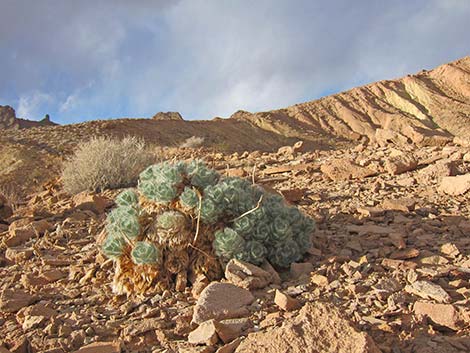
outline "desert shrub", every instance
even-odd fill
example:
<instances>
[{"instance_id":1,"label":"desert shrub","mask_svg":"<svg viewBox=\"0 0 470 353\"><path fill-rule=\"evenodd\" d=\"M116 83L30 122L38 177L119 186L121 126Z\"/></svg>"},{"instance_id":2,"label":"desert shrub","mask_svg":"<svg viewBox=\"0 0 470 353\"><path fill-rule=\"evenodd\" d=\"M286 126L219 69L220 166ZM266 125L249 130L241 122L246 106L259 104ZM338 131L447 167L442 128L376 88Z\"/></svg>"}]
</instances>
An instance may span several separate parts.
<instances>
[{"instance_id":1,"label":"desert shrub","mask_svg":"<svg viewBox=\"0 0 470 353\"><path fill-rule=\"evenodd\" d=\"M0 198L2 194L3 196L6 201L6 205L10 207L14 212L24 200L23 192L20 187L16 184L12 183L6 183L1 185L0 186Z\"/></svg>"},{"instance_id":2,"label":"desert shrub","mask_svg":"<svg viewBox=\"0 0 470 353\"><path fill-rule=\"evenodd\" d=\"M117 207L108 214L106 230L108 235L101 248L104 254L115 261L114 289L119 293L141 293L150 290L163 290L173 285L179 290L184 290L188 279L203 275L212 280L221 279L223 266L233 258L259 265L266 261L278 268L287 268L293 262L300 260L311 246L311 236L315 226L314 221L305 215L296 207L288 205L281 195L269 193L260 187L240 178L222 176L199 160L194 160L188 163L178 161L161 163L147 167L140 175L137 189L126 189L116 197Z\"/></svg>"},{"instance_id":3,"label":"desert shrub","mask_svg":"<svg viewBox=\"0 0 470 353\"><path fill-rule=\"evenodd\" d=\"M203 144L205 139L203 137L192 136L188 138L179 146L182 148L194 148L201 147Z\"/></svg>"},{"instance_id":4,"label":"desert shrub","mask_svg":"<svg viewBox=\"0 0 470 353\"><path fill-rule=\"evenodd\" d=\"M127 137L121 140L115 138L101 137L97 137L90 140L79 147L71 158L65 162L62 174L62 180L66 191L73 194L83 191L100 191L107 189L127 187L136 185L139 172L144 168L155 161L153 154L148 150L143 141L133 137Z\"/></svg>"}]
</instances>

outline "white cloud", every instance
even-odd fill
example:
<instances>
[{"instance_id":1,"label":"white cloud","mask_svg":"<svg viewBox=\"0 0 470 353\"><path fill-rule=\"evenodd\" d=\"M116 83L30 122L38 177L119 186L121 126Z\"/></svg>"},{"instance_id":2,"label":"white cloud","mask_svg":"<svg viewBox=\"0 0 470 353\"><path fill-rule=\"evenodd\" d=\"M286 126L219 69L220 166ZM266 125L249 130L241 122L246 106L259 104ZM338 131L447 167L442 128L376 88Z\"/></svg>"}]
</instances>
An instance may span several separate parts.
<instances>
[{"instance_id":1,"label":"white cloud","mask_svg":"<svg viewBox=\"0 0 470 353\"><path fill-rule=\"evenodd\" d=\"M394 77L435 66L468 54L467 37L470 30L470 1L411 0L406 2L384 2L339 0L327 3L304 0L296 3L281 0L235 1L199 0L163 1L143 0L138 2L85 0L79 2L16 0L2 3L0 14L0 52L11 54L0 56L0 95L6 99L3 104L18 102L17 111L35 118L48 113L58 122L75 122L79 120L123 116L151 116L158 111L178 110L187 118L210 118L214 116L227 116L239 109L254 111L276 108L315 98L327 92L349 88L361 83Z\"/></svg>"},{"instance_id":2,"label":"white cloud","mask_svg":"<svg viewBox=\"0 0 470 353\"><path fill-rule=\"evenodd\" d=\"M42 112L44 107L55 103L55 100L53 96L49 94L42 92L36 91L29 94L24 95L20 96L18 103L18 107L16 111L17 117L29 119L36 120L42 116L40 115L46 115Z\"/></svg>"}]
</instances>

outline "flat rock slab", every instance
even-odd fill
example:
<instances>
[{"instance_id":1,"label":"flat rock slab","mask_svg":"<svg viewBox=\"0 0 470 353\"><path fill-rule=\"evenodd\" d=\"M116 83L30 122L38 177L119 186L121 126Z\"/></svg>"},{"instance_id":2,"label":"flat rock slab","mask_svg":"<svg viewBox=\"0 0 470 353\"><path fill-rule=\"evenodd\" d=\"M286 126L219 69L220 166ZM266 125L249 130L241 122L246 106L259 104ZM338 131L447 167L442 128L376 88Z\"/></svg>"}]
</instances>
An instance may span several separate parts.
<instances>
[{"instance_id":1,"label":"flat rock slab","mask_svg":"<svg viewBox=\"0 0 470 353\"><path fill-rule=\"evenodd\" d=\"M440 185L439 190L444 193L454 196L462 195L470 190L470 174L466 174L464 175L444 177Z\"/></svg>"},{"instance_id":2,"label":"flat rock slab","mask_svg":"<svg viewBox=\"0 0 470 353\"><path fill-rule=\"evenodd\" d=\"M432 299L440 303L448 303L451 301L451 297L449 295L442 287L438 285L428 281L421 280L414 283L405 287L405 291L409 293L413 294L425 299Z\"/></svg>"},{"instance_id":3,"label":"flat rock slab","mask_svg":"<svg viewBox=\"0 0 470 353\"><path fill-rule=\"evenodd\" d=\"M432 303L421 301L417 301L414 305L413 310L415 315L419 317L425 316L431 319L435 323L439 325L447 327L454 330L458 330L460 324L460 320L459 313L453 305L449 304L440 304Z\"/></svg>"},{"instance_id":4,"label":"flat rock slab","mask_svg":"<svg viewBox=\"0 0 470 353\"><path fill-rule=\"evenodd\" d=\"M220 320L228 318L232 318L243 317L249 313L246 306L252 303L255 299L253 295L247 290L228 283L212 282L202 291L196 304L192 321L199 324L205 321L212 319Z\"/></svg>"},{"instance_id":5,"label":"flat rock slab","mask_svg":"<svg viewBox=\"0 0 470 353\"><path fill-rule=\"evenodd\" d=\"M24 307L28 306L38 300L38 298L22 290L5 289L0 296L0 310L4 312L15 312L19 310Z\"/></svg>"},{"instance_id":6,"label":"flat rock slab","mask_svg":"<svg viewBox=\"0 0 470 353\"><path fill-rule=\"evenodd\" d=\"M366 167L362 167L352 162L348 159L334 159L326 163L321 166L321 171L329 178L334 181L340 181L354 179L360 179L371 176L376 175L377 171L370 169Z\"/></svg>"},{"instance_id":7,"label":"flat rock slab","mask_svg":"<svg viewBox=\"0 0 470 353\"><path fill-rule=\"evenodd\" d=\"M350 322L343 318L338 310L334 306L321 303L308 303L300 310L299 315L291 319L286 320L282 326L264 332L260 332L249 334L247 338L243 340L235 351L237 353L276 353L280 352L301 353L345 352L352 353L380 353L372 338L365 333L357 331Z\"/></svg>"}]
</instances>

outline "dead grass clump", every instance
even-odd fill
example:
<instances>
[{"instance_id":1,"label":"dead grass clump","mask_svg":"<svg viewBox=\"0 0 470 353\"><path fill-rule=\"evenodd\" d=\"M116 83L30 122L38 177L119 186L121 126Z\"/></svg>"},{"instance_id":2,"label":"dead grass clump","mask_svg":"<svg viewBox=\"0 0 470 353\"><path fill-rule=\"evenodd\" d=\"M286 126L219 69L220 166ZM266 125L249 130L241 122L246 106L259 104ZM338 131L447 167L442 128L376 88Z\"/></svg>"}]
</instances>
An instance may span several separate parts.
<instances>
[{"instance_id":1,"label":"dead grass clump","mask_svg":"<svg viewBox=\"0 0 470 353\"><path fill-rule=\"evenodd\" d=\"M101 191L105 189L122 188L136 185L139 173L149 165L155 163L155 157L145 145L143 141L134 137L127 137L121 140L113 138L103 137L94 138L80 146L75 152L71 159L65 162L64 168L62 174L62 180L66 191L72 194L78 193L82 191Z\"/></svg>"},{"instance_id":2,"label":"dead grass clump","mask_svg":"<svg viewBox=\"0 0 470 353\"><path fill-rule=\"evenodd\" d=\"M24 202L23 192L22 191L18 185L11 183L10 184L6 184L0 185L0 195L4 195L3 196L7 201L7 205L14 211L16 211L21 203Z\"/></svg>"},{"instance_id":3,"label":"dead grass clump","mask_svg":"<svg viewBox=\"0 0 470 353\"><path fill-rule=\"evenodd\" d=\"M203 145L204 141L204 137L203 137L192 136L188 138L179 146L182 148L195 148L200 147Z\"/></svg>"}]
</instances>

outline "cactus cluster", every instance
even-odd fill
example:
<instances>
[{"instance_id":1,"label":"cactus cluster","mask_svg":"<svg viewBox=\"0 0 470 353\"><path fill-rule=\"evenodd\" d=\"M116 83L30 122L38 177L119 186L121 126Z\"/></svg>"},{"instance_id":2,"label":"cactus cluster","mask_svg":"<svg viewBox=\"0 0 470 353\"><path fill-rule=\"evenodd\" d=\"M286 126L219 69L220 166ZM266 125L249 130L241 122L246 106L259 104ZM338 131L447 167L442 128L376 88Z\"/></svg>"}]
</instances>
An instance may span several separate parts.
<instances>
[{"instance_id":1,"label":"cactus cluster","mask_svg":"<svg viewBox=\"0 0 470 353\"><path fill-rule=\"evenodd\" d=\"M284 268L301 259L311 244L310 238L315 226L313 221L301 213L298 208L286 204L282 196L266 192L260 187L240 178L223 177L198 159L188 163L180 162L165 162L150 166L141 173L137 189L127 189L116 197L116 207L108 214L106 230L107 236L102 246L103 254L117 262L114 287L120 292L146 291L152 288L163 289L174 284L178 290L184 289L188 281L202 274L212 280L221 277L223 265L233 258L259 265L266 261L277 267Z\"/></svg>"}]
</instances>

